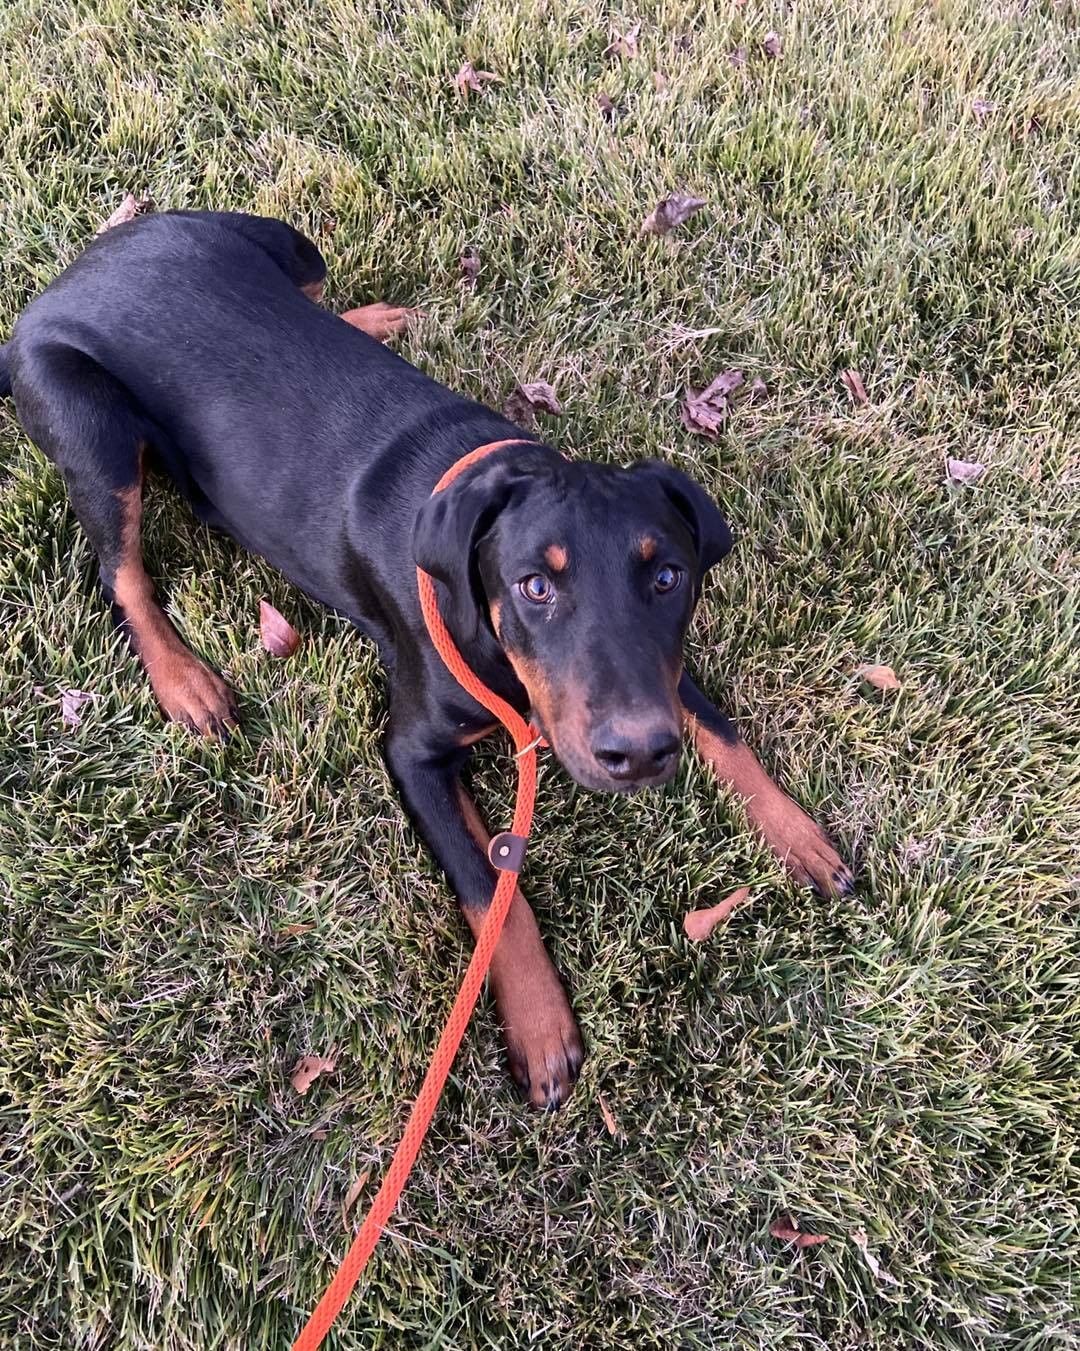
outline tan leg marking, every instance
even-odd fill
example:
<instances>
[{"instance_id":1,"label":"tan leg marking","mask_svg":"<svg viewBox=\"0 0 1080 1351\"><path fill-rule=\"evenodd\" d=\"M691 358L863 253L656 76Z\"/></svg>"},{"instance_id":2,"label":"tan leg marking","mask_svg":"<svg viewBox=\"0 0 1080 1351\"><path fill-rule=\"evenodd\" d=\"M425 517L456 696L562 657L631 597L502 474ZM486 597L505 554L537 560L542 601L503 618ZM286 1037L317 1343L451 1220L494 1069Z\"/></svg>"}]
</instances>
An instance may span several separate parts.
<instances>
[{"instance_id":1,"label":"tan leg marking","mask_svg":"<svg viewBox=\"0 0 1080 1351\"><path fill-rule=\"evenodd\" d=\"M141 547L142 481L118 494L123 515L121 560L114 576L113 591L134 649L143 664L156 697L167 717L203 734L222 735L239 720L232 695L226 683L187 648L154 597L153 585L145 570Z\"/></svg>"},{"instance_id":2,"label":"tan leg marking","mask_svg":"<svg viewBox=\"0 0 1080 1351\"><path fill-rule=\"evenodd\" d=\"M412 323L424 316L419 309L396 307L381 302L345 311L340 317L347 323L381 342L403 335Z\"/></svg>"},{"instance_id":3,"label":"tan leg marking","mask_svg":"<svg viewBox=\"0 0 1080 1351\"><path fill-rule=\"evenodd\" d=\"M751 750L740 740L731 743L708 729L684 708L684 722L699 753L710 766L716 778L742 798L751 825L799 883L811 885L824 895L844 894L853 884L852 875L820 828L769 776Z\"/></svg>"},{"instance_id":4,"label":"tan leg marking","mask_svg":"<svg viewBox=\"0 0 1080 1351\"><path fill-rule=\"evenodd\" d=\"M532 1106L554 1109L567 1099L585 1056L581 1038L563 986L546 950L531 908L518 888L513 899L491 965L491 984L504 1033L511 1073ZM457 794L469 830L486 854L489 834L471 796L459 785ZM487 907L464 906L465 914L475 937L479 932Z\"/></svg>"}]
</instances>

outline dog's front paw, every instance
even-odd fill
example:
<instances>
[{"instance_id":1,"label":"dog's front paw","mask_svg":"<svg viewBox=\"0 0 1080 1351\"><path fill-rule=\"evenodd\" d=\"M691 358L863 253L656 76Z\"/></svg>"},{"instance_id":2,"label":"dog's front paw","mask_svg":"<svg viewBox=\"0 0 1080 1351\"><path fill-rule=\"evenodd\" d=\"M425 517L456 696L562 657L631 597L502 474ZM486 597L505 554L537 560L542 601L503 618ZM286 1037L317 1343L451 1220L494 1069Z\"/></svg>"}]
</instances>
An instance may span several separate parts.
<instances>
[{"instance_id":1,"label":"dog's front paw","mask_svg":"<svg viewBox=\"0 0 1080 1351\"><path fill-rule=\"evenodd\" d=\"M178 722L201 735L224 737L239 723L239 717L233 694L223 679L192 654L182 651L147 667L155 695L165 714L172 721Z\"/></svg>"},{"instance_id":2,"label":"dog's front paw","mask_svg":"<svg viewBox=\"0 0 1080 1351\"><path fill-rule=\"evenodd\" d=\"M543 1110L554 1110L566 1101L579 1074L584 1058L583 1042L568 1001L555 973L538 973L513 989L497 991L497 1007L503 1027L511 1075L530 1104Z\"/></svg>"},{"instance_id":3,"label":"dog's front paw","mask_svg":"<svg viewBox=\"0 0 1080 1351\"><path fill-rule=\"evenodd\" d=\"M837 896L849 894L854 888L854 876L823 831L804 811L778 789L767 803L755 798L750 808L750 816L758 832L799 884L811 887L822 896Z\"/></svg>"}]
</instances>

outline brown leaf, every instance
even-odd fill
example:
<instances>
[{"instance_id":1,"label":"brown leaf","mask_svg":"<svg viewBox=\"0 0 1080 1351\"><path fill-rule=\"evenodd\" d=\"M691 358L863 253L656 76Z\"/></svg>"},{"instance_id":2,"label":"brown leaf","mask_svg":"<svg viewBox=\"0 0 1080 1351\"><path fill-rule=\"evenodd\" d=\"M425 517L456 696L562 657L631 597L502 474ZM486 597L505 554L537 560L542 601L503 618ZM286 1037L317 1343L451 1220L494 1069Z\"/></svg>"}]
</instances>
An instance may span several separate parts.
<instances>
[{"instance_id":1,"label":"brown leaf","mask_svg":"<svg viewBox=\"0 0 1080 1351\"><path fill-rule=\"evenodd\" d=\"M772 59L779 59L782 53L782 41L779 35L774 31L770 31L764 39L762 45L766 55Z\"/></svg>"},{"instance_id":2,"label":"brown leaf","mask_svg":"<svg viewBox=\"0 0 1080 1351\"><path fill-rule=\"evenodd\" d=\"M860 1228L852 1231L851 1238L861 1252L866 1264L874 1278L884 1284L899 1286L901 1282L882 1267L877 1257L869 1250L867 1233L864 1229Z\"/></svg>"},{"instance_id":3,"label":"brown leaf","mask_svg":"<svg viewBox=\"0 0 1080 1351\"><path fill-rule=\"evenodd\" d=\"M321 1128L310 1131L311 1139L313 1139L321 1141L327 1139L329 1135L329 1130L325 1128Z\"/></svg>"},{"instance_id":4,"label":"brown leaf","mask_svg":"<svg viewBox=\"0 0 1080 1351\"><path fill-rule=\"evenodd\" d=\"M342 320L380 342L384 342L403 335L412 324L425 316L421 309L399 307L380 302L352 309L341 314Z\"/></svg>"},{"instance_id":5,"label":"brown leaf","mask_svg":"<svg viewBox=\"0 0 1080 1351\"><path fill-rule=\"evenodd\" d=\"M972 111L978 123L982 125L990 114L995 111L996 105L989 101L980 97L976 97L972 102Z\"/></svg>"},{"instance_id":6,"label":"brown leaf","mask_svg":"<svg viewBox=\"0 0 1080 1351\"><path fill-rule=\"evenodd\" d=\"M681 413L683 424L692 432L715 440L733 407L732 395L740 388L744 381L743 371L732 369L722 373L700 392L689 389Z\"/></svg>"},{"instance_id":7,"label":"brown leaf","mask_svg":"<svg viewBox=\"0 0 1080 1351\"><path fill-rule=\"evenodd\" d=\"M599 1093L598 1098L598 1103L605 1128L611 1136L616 1136L620 1132L616 1121L603 1095Z\"/></svg>"},{"instance_id":8,"label":"brown leaf","mask_svg":"<svg viewBox=\"0 0 1080 1351\"><path fill-rule=\"evenodd\" d=\"M467 101L470 91L482 95L486 83L495 82L502 82L499 76L489 72L475 69L470 61L466 60L453 78L453 82L459 94Z\"/></svg>"},{"instance_id":9,"label":"brown leaf","mask_svg":"<svg viewBox=\"0 0 1080 1351\"><path fill-rule=\"evenodd\" d=\"M656 92L662 94L668 91L670 82L665 73L659 70L653 71L653 81Z\"/></svg>"},{"instance_id":10,"label":"brown leaf","mask_svg":"<svg viewBox=\"0 0 1080 1351\"><path fill-rule=\"evenodd\" d=\"M125 196L120 204L102 224L98 227L97 234L101 234L114 227L128 222L141 215L154 211L154 203L148 195L138 197L129 192Z\"/></svg>"},{"instance_id":11,"label":"brown leaf","mask_svg":"<svg viewBox=\"0 0 1080 1351\"><path fill-rule=\"evenodd\" d=\"M279 937L286 937L298 935L314 930L317 926L313 923L293 923L283 927L277 931Z\"/></svg>"},{"instance_id":12,"label":"brown leaf","mask_svg":"<svg viewBox=\"0 0 1080 1351\"><path fill-rule=\"evenodd\" d=\"M604 51L604 56L612 56L622 59L634 59L638 54L638 39L641 27L640 21L625 33L620 35L613 29L613 38Z\"/></svg>"},{"instance_id":13,"label":"brown leaf","mask_svg":"<svg viewBox=\"0 0 1080 1351\"><path fill-rule=\"evenodd\" d=\"M853 401L857 405L864 405L868 403L869 399L861 377L858 372L852 369L841 372L841 380Z\"/></svg>"},{"instance_id":14,"label":"brown leaf","mask_svg":"<svg viewBox=\"0 0 1080 1351\"><path fill-rule=\"evenodd\" d=\"M480 270L481 263L478 251L473 246L467 246L459 255L459 264L463 283L471 288L475 286Z\"/></svg>"},{"instance_id":15,"label":"brown leaf","mask_svg":"<svg viewBox=\"0 0 1080 1351\"><path fill-rule=\"evenodd\" d=\"M348 1215L370 1178L370 1170L365 1170L356 1179L350 1187L344 1199L342 1207L342 1221L348 1228Z\"/></svg>"},{"instance_id":16,"label":"brown leaf","mask_svg":"<svg viewBox=\"0 0 1080 1351\"><path fill-rule=\"evenodd\" d=\"M760 377L755 377L749 388L749 395L750 401L754 403L759 402L768 397L769 391L766 382Z\"/></svg>"},{"instance_id":17,"label":"brown leaf","mask_svg":"<svg viewBox=\"0 0 1080 1351\"><path fill-rule=\"evenodd\" d=\"M263 645L268 652L277 657L284 658L292 655L299 643L299 635L278 610L265 600L260 600L260 634Z\"/></svg>"},{"instance_id":18,"label":"brown leaf","mask_svg":"<svg viewBox=\"0 0 1080 1351\"><path fill-rule=\"evenodd\" d=\"M537 411L557 416L562 415L563 411L552 386L544 381L516 385L504 403L504 413L512 421L522 428L528 430L535 426Z\"/></svg>"},{"instance_id":19,"label":"brown leaf","mask_svg":"<svg viewBox=\"0 0 1080 1351\"><path fill-rule=\"evenodd\" d=\"M61 715L64 725L70 728L77 728L81 721L83 707L97 698L96 694L86 692L74 689L68 689L61 692Z\"/></svg>"},{"instance_id":20,"label":"brown leaf","mask_svg":"<svg viewBox=\"0 0 1080 1351\"><path fill-rule=\"evenodd\" d=\"M954 482L964 484L971 484L978 480L985 473L986 467L983 463L954 459L950 457L946 462L948 478Z\"/></svg>"},{"instance_id":21,"label":"brown leaf","mask_svg":"<svg viewBox=\"0 0 1080 1351\"><path fill-rule=\"evenodd\" d=\"M291 1072L290 1081L293 1088L299 1095L305 1095L311 1085L321 1074L333 1071L336 1065L336 1058L308 1055L300 1058Z\"/></svg>"},{"instance_id":22,"label":"brown leaf","mask_svg":"<svg viewBox=\"0 0 1080 1351\"><path fill-rule=\"evenodd\" d=\"M815 1246L827 1241L828 1236L802 1232L796 1228L790 1216L782 1216L773 1222L769 1230L771 1236L785 1242L794 1243L798 1248L803 1249Z\"/></svg>"},{"instance_id":23,"label":"brown leaf","mask_svg":"<svg viewBox=\"0 0 1080 1351\"><path fill-rule=\"evenodd\" d=\"M898 690L903 687L892 667L885 665L866 665L858 669L857 674L875 689L882 690Z\"/></svg>"},{"instance_id":24,"label":"brown leaf","mask_svg":"<svg viewBox=\"0 0 1080 1351\"><path fill-rule=\"evenodd\" d=\"M706 205L706 201L680 192L675 192L660 200L654 209L644 220L641 229L642 234L664 235L683 223Z\"/></svg>"},{"instance_id":25,"label":"brown leaf","mask_svg":"<svg viewBox=\"0 0 1080 1351\"><path fill-rule=\"evenodd\" d=\"M614 122L616 117L616 109L614 103L607 93L602 92L596 96L596 102L603 117L609 122Z\"/></svg>"},{"instance_id":26,"label":"brown leaf","mask_svg":"<svg viewBox=\"0 0 1080 1351\"><path fill-rule=\"evenodd\" d=\"M708 939L717 925L727 920L735 909L750 901L750 887L741 887L710 908L692 911L686 914L683 921L684 932L691 941L702 942Z\"/></svg>"}]
</instances>

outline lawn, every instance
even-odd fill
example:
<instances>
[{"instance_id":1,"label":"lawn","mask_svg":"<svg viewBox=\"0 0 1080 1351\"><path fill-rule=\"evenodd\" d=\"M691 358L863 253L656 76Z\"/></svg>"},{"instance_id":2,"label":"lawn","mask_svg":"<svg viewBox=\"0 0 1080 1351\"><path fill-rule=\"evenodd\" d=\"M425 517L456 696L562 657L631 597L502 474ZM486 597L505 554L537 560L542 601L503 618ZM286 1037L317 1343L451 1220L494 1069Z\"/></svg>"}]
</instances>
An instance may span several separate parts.
<instances>
[{"instance_id":1,"label":"lawn","mask_svg":"<svg viewBox=\"0 0 1080 1351\"><path fill-rule=\"evenodd\" d=\"M668 790L621 801L585 794L548 761L525 882L582 1024L590 1058L571 1104L550 1118L529 1114L511 1092L490 1007L482 1003L405 1199L330 1345L336 1348L1080 1348L1080 623L1080 31L1074 4L994 0L732 3L392 5L300 0L6 0L0 22L0 336L130 189L166 206L247 208L283 216L312 235L329 258L331 306L387 297L427 312L401 350L440 380L498 405L517 380L550 380L566 410L543 425L557 448L616 462L658 455L695 473L725 505L738 545L706 589L688 659L773 771L830 830L861 874L855 896L826 902L794 890L691 756ZM467 934L446 885L405 821L379 755L385 694L371 647L266 567L197 525L164 487L150 494L147 554L182 632L239 690L245 730L221 748L163 723L95 588L95 565L53 473L0 403L0 1340L25 1351L285 1349L331 1274L391 1152L467 959ZM715 443L683 428L682 397L730 366L767 382L767 396L740 402ZM747 883L755 898L702 946L683 937L682 915ZM502 744L483 753L476 792L493 823L508 820L511 776ZM274 602L304 634L296 656L278 662L258 645L259 598ZM668 238L639 235L643 216L675 187L709 204ZM335 1049L338 1067L299 1098L288 1083L297 1056ZM786 1214L828 1242L802 1252L768 1235ZM877 694L854 674L866 662L892 665L904 688ZM464 59L500 78L465 99L452 83ZM60 694L71 687L94 694L74 729L60 719ZM969 486L947 481L946 456L988 466ZM636 56L604 52L640 19ZM459 256L471 247L481 262L474 288L463 283ZM839 377L859 371L869 402L856 404ZM355 1213L342 1220L344 1196L370 1171Z\"/></svg>"}]
</instances>

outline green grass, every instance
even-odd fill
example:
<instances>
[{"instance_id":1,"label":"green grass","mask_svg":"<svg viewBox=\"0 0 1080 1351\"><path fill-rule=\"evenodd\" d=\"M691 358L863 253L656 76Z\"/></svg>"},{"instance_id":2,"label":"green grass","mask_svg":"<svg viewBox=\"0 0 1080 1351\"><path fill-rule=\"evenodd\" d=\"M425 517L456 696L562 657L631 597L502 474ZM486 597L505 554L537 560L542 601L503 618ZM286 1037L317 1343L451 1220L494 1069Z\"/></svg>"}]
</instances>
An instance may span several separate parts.
<instances>
[{"instance_id":1,"label":"green grass","mask_svg":"<svg viewBox=\"0 0 1080 1351\"><path fill-rule=\"evenodd\" d=\"M700 608L690 658L774 770L856 860L862 881L854 898L823 902L793 891L694 762L666 792L618 802L578 792L553 764L544 769L527 885L583 1025L590 1059L572 1104L553 1119L530 1116L511 1095L489 1007L477 1015L422 1159L333 1347L1059 1348L1080 1346L1080 937L1080 457L1080 43L1075 5L994 0L718 5L669 0L626 11L532 0L432 7L259 0L7 0L0 26L0 334L131 187L167 206L248 208L282 215L317 238L331 265L330 304L385 297L427 310L405 353L446 383L498 404L517 377L553 381L568 412L550 431L559 448L604 459L660 455L696 473L723 501L739 539ZM149 511L148 554L184 634L241 692L246 732L221 749L165 725L94 589L94 564L63 489L0 405L0 1342L18 1348L286 1348L347 1244L340 1203L359 1170L383 1170L466 961L467 938L446 886L405 822L379 756L384 691L370 647L158 492ZM768 380L769 398L740 408L716 445L689 436L677 418L682 391L733 364ZM759 898L702 948L682 938L681 915L748 882ZM711 203L670 241L637 236L645 212L676 186ZM286 664L260 653L256 605L265 594L304 629L303 648ZM476 790L493 822L508 819L510 772L496 748L483 757ZM300 1100L287 1085L297 1055L337 1047L340 1067ZM784 1210L830 1242L797 1255L767 1235ZM503 81L464 103L449 82L465 57ZM905 689L882 698L852 678L873 660L894 665ZM70 686L99 695L75 731L62 727L57 697ZM640 58L613 66L603 47L640 17ZM946 454L990 465L974 488L944 482ZM862 372L872 404L854 409L838 379L847 366ZM469 244L483 259L476 292L462 290L457 259ZM851 1237L860 1227L895 1285L875 1279ZM781 61L759 53L770 28L783 36ZM594 100L604 90L619 112L609 127ZM622 1130L604 1131L601 1092Z\"/></svg>"}]
</instances>

